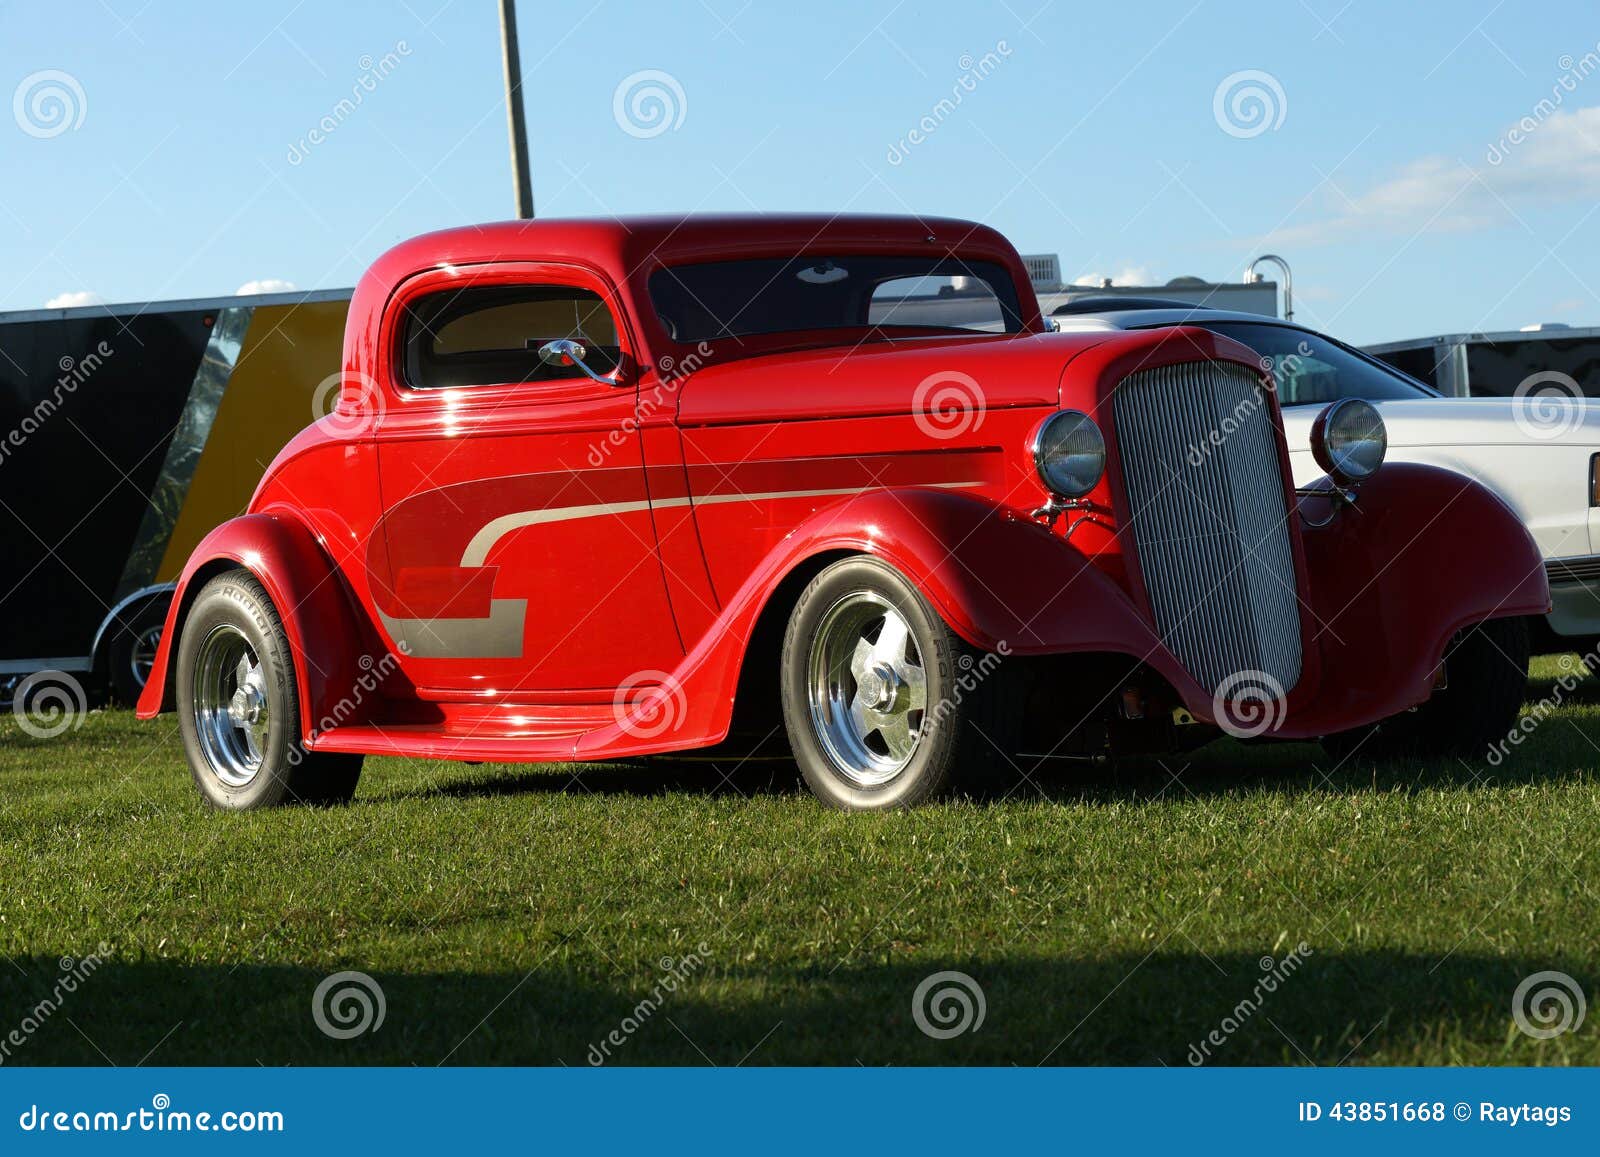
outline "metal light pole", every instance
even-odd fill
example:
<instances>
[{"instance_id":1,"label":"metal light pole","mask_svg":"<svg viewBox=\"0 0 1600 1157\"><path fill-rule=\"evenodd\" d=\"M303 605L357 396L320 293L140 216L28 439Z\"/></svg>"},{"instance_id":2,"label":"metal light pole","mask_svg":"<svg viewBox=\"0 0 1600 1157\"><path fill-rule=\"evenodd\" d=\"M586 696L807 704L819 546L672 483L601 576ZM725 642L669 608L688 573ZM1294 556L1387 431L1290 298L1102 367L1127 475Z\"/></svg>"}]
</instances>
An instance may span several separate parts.
<instances>
[{"instance_id":1,"label":"metal light pole","mask_svg":"<svg viewBox=\"0 0 1600 1157\"><path fill-rule=\"evenodd\" d=\"M530 219L535 217L522 89L520 62L515 19L515 0L500 0L500 15L514 190L518 219Z\"/></svg>"},{"instance_id":2,"label":"metal light pole","mask_svg":"<svg viewBox=\"0 0 1600 1157\"><path fill-rule=\"evenodd\" d=\"M1293 281L1290 266L1284 258L1275 254L1264 254L1253 261L1247 271L1246 281L1252 283L1264 280L1263 276L1255 268L1262 263L1274 264L1283 272L1283 292L1284 320L1292 321L1294 316L1293 299Z\"/></svg>"}]
</instances>

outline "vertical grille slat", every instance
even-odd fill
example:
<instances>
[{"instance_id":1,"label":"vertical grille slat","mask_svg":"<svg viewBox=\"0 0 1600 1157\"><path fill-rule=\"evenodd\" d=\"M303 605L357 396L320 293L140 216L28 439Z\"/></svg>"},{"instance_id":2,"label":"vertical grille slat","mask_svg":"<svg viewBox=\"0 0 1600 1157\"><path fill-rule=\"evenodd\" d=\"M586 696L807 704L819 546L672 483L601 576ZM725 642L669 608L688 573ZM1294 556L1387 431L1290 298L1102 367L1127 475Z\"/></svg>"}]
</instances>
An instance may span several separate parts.
<instances>
[{"instance_id":1,"label":"vertical grille slat","mask_svg":"<svg viewBox=\"0 0 1600 1157\"><path fill-rule=\"evenodd\" d=\"M1247 367L1224 362L1189 362L1137 372L1116 385L1113 410L1134 543L1159 636L1200 684L1213 693L1232 676L1247 671L1263 672L1287 691L1299 680L1302 658L1298 600L1281 466L1269 407L1255 374Z\"/></svg>"}]
</instances>

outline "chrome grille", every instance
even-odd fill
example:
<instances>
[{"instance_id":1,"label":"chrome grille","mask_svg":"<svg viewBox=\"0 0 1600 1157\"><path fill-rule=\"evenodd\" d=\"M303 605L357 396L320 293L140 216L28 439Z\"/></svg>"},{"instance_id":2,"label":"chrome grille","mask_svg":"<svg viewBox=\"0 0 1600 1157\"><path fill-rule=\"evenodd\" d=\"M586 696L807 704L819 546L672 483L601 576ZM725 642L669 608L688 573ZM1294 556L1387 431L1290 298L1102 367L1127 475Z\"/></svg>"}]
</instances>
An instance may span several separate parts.
<instances>
[{"instance_id":1,"label":"chrome grille","mask_svg":"<svg viewBox=\"0 0 1600 1157\"><path fill-rule=\"evenodd\" d=\"M1158 634L1198 683L1213 693L1241 672L1262 672L1288 691L1299 679L1302 658L1298 600L1280 459L1268 401L1252 369L1227 362L1193 362L1136 372L1118 384L1112 400L1133 539Z\"/></svg>"}]
</instances>

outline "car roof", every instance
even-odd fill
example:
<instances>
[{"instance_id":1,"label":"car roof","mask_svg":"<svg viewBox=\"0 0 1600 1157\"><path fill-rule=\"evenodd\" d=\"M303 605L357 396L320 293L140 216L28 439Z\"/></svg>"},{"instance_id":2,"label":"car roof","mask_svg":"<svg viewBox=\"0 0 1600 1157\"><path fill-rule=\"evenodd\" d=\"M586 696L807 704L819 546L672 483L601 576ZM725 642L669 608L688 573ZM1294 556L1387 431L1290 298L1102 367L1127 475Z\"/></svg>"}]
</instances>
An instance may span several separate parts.
<instances>
[{"instance_id":1,"label":"car roof","mask_svg":"<svg viewBox=\"0 0 1600 1157\"><path fill-rule=\"evenodd\" d=\"M1271 316L1158 299L1088 298L1057 308L1051 315L1064 331L1130 329L1220 322L1262 324L1302 330L1306 327Z\"/></svg>"},{"instance_id":2,"label":"car roof","mask_svg":"<svg viewBox=\"0 0 1600 1157\"><path fill-rule=\"evenodd\" d=\"M772 213L705 214L518 220L446 229L406 240L381 256L375 264L390 270L427 268L442 260L460 263L537 257L549 260L575 260L607 268L617 279L650 260L664 262L773 254L826 253L832 251L943 252L982 256L1022 268L1014 250L1001 234L982 224L958 219L902 215Z\"/></svg>"}]
</instances>

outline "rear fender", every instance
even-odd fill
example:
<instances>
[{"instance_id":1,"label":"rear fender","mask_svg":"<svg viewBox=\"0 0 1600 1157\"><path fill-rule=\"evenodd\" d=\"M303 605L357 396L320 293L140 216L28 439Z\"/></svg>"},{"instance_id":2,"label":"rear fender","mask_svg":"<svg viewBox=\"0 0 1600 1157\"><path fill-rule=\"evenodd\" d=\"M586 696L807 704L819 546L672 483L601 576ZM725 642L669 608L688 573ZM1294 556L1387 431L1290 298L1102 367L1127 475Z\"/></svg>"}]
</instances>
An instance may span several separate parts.
<instances>
[{"instance_id":1,"label":"rear fender","mask_svg":"<svg viewBox=\"0 0 1600 1157\"><path fill-rule=\"evenodd\" d=\"M320 720L354 721L339 709L372 666L359 660L365 652L357 619L343 581L309 529L296 520L265 514L249 514L226 522L207 535L196 548L179 579L151 675L138 705L139 719L175 709L175 650L187 613L201 587L214 575L239 567L246 569L264 586L281 619L291 646L298 686L302 739L309 738Z\"/></svg>"}]
</instances>

